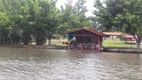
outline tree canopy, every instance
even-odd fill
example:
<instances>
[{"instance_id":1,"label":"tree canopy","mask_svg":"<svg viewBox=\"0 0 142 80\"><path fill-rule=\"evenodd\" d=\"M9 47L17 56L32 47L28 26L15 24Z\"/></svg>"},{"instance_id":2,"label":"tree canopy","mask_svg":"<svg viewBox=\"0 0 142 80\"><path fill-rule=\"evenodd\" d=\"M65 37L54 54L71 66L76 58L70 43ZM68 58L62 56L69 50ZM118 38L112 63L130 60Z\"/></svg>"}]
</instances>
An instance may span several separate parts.
<instances>
[{"instance_id":1,"label":"tree canopy","mask_svg":"<svg viewBox=\"0 0 142 80\"><path fill-rule=\"evenodd\" d=\"M142 1L140 0L107 0L102 3L102 2L99 1L101 0L96 0L95 4L96 10L95 9L94 13L96 16L95 20L96 19L101 25L100 28L101 26L102 31L120 31L134 35L134 36L136 39L137 44L138 44L137 46L139 49L142 38L142 8L141 4L142 6Z\"/></svg>"},{"instance_id":2,"label":"tree canopy","mask_svg":"<svg viewBox=\"0 0 142 80\"><path fill-rule=\"evenodd\" d=\"M54 34L64 35L63 34L64 32L77 28L89 26L90 25L89 20L86 20L85 12L87 11L84 5L85 1L83 0L78 0L78 1L75 6L70 5L69 3L65 4L65 7L63 7L60 9L57 8L56 5L57 0L0 0L0 44L4 44L2 45L9 44L18 44L23 43L26 45L27 45L33 40L35 41L37 45L42 45L46 42L47 38L49 41L49 45L51 45L51 39Z\"/></svg>"},{"instance_id":3,"label":"tree canopy","mask_svg":"<svg viewBox=\"0 0 142 80\"><path fill-rule=\"evenodd\" d=\"M72 0L69 0L71 1L67 1L69 2L64 5L66 6L61 6L61 15L62 15L61 19L61 23L58 29L59 29L59 34L65 34L62 32L65 32L75 29L86 27L90 27L91 26L89 21L90 20L86 18L85 14L87 11L86 6L84 5L86 1L84 0L78 0L74 6L71 4Z\"/></svg>"}]
</instances>

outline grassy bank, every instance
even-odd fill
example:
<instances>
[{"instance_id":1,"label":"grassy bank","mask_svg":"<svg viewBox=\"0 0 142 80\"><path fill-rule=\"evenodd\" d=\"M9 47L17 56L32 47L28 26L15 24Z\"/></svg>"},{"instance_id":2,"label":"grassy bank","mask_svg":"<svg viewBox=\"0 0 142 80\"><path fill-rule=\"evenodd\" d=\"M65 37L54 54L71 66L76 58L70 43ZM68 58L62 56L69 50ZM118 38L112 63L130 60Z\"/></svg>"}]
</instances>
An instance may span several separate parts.
<instances>
[{"instance_id":1,"label":"grassy bank","mask_svg":"<svg viewBox=\"0 0 142 80\"><path fill-rule=\"evenodd\" d=\"M116 48L136 48L135 44L126 44L125 41L119 40L105 40L103 41L103 45L104 47L113 48L113 47ZM66 46L66 44L62 44L63 42L67 42L67 39L62 39L62 41L59 39L52 39L51 41L52 45L65 46ZM47 42L46 44L48 44L48 39Z\"/></svg>"},{"instance_id":2,"label":"grassy bank","mask_svg":"<svg viewBox=\"0 0 142 80\"><path fill-rule=\"evenodd\" d=\"M119 40L104 40L103 45L104 47L113 48L113 47L116 48L136 48L135 45L136 44L126 44L125 41Z\"/></svg>"},{"instance_id":3,"label":"grassy bank","mask_svg":"<svg viewBox=\"0 0 142 80\"><path fill-rule=\"evenodd\" d=\"M62 41L59 39L52 39L51 42L52 45L62 46L66 46L66 45L62 43L67 42L67 39L62 39ZM48 44L48 39L47 42L46 44Z\"/></svg>"},{"instance_id":4,"label":"grassy bank","mask_svg":"<svg viewBox=\"0 0 142 80\"><path fill-rule=\"evenodd\" d=\"M104 40L103 42L103 46L109 48L136 48L135 45L136 44L126 44L125 41L119 40ZM52 45L62 46L66 46L67 45L62 43L64 42L67 42L67 39L62 39L62 41L59 39L52 39L51 42ZM48 45L48 41L47 39L46 45ZM33 42L32 45L35 45L35 42Z\"/></svg>"},{"instance_id":5,"label":"grassy bank","mask_svg":"<svg viewBox=\"0 0 142 80\"><path fill-rule=\"evenodd\" d=\"M51 45L63 46L67 46L64 44L63 43L63 42L67 42L67 39L62 39L62 41L59 39L51 39ZM36 42L32 42L32 43L29 44L31 45L36 45ZM48 40L47 40L45 45L48 45Z\"/></svg>"}]
</instances>

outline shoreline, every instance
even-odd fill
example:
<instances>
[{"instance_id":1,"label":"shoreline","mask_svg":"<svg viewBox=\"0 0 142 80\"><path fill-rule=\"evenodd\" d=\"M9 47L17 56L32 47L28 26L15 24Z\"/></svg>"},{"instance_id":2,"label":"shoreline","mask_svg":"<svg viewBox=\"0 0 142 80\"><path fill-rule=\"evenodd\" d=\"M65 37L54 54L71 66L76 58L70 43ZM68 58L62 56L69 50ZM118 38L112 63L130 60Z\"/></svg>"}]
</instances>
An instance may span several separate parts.
<instances>
[{"instance_id":1,"label":"shoreline","mask_svg":"<svg viewBox=\"0 0 142 80\"><path fill-rule=\"evenodd\" d=\"M117 48L113 47L115 48L110 48L104 47L103 50L103 52L111 52L124 53L137 53L142 54L142 49L132 48Z\"/></svg>"},{"instance_id":2,"label":"shoreline","mask_svg":"<svg viewBox=\"0 0 142 80\"><path fill-rule=\"evenodd\" d=\"M51 49L64 50L68 50L68 47L67 46L63 46L51 45L52 46L46 45L40 45L42 46L38 45L0 45L0 47L4 47L17 48L22 48L35 49ZM111 47L113 48L104 47L103 50L99 51L102 52L111 52L124 53L137 53L142 54L142 49L130 48L117 48L113 47L115 48ZM90 49L90 51L91 51L91 50Z\"/></svg>"},{"instance_id":3,"label":"shoreline","mask_svg":"<svg viewBox=\"0 0 142 80\"><path fill-rule=\"evenodd\" d=\"M62 46L52 45L48 46L50 45L0 45L0 47L4 47L15 48L22 48L35 49L62 49L67 50L67 46Z\"/></svg>"}]
</instances>

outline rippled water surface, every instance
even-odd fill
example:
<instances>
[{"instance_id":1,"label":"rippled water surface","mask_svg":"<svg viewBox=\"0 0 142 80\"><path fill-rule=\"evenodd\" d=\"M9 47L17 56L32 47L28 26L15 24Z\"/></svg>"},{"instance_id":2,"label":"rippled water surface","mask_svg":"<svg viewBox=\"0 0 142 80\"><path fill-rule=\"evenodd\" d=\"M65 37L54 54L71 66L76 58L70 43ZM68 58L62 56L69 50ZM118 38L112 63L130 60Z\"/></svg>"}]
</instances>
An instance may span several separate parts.
<instances>
[{"instance_id":1,"label":"rippled water surface","mask_svg":"<svg viewBox=\"0 0 142 80\"><path fill-rule=\"evenodd\" d=\"M109 53L84 52L78 51L55 50L51 50L33 49L26 49L18 48L20 49L12 48L0 48L0 80L142 80L142 54L137 54Z\"/></svg>"}]
</instances>

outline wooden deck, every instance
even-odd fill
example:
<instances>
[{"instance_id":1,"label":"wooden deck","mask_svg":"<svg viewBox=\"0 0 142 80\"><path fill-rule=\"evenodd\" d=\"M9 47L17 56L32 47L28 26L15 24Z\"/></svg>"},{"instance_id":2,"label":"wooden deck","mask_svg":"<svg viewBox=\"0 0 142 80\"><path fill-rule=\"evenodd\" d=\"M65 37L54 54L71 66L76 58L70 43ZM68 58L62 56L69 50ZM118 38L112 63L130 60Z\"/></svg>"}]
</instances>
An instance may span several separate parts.
<instances>
[{"instance_id":1,"label":"wooden deck","mask_svg":"<svg viewBox=\"0 0 142 80\"><path fill-rule=\"evenodd\" d=\"M70 49L83 50L98 50L98 48L97 44L83 44L79 45L70 45L69 44L68 49Z\"/></svg>"}]
</instances>

